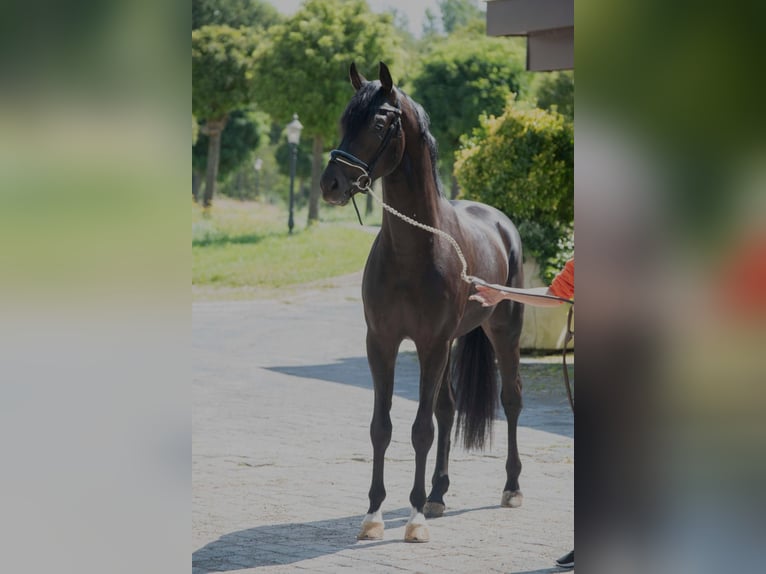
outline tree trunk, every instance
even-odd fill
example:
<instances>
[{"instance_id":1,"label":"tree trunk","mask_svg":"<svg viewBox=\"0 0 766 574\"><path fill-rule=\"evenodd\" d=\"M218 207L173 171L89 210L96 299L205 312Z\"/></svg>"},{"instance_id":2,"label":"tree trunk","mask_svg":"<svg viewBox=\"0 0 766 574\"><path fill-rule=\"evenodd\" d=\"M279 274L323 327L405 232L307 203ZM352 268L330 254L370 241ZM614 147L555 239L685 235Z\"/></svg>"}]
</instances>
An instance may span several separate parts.
<instances>
[{"instance_id":1,"label":"tree trunk","mask_svg":"<svg viewBox=\"0 0 766 574\"><path fill-rule=\"evenodd\" d=\"M241 167L237 172L236 181L237 196L240 201L244 201L244 182L243 184L244 176L244 171Z\"/></svg>"},{"instance_id":2,"label":"tree trunk","mask_svg":"<svg viewBox=\"0 0 766 574\"><path fill-rule=\"evenodd\" d=\"M298 195L300 199L300 205L302 206L307 204L310 193L310 189L306 182L306 178L299 178L299 182L298 187L299 192Z\"/></svg>"},{"instance_id":3,"label":"tree trunk","mask_svg":"<svg viewBox=\"0 0 766 574\"><path fill-rule=\"evenodd\" d=\"M318 210L319 212L320 184L320 180L323 169L323 139L321 135L314 136L313 145L312 176L311 187L309 197L308 226L319 219Z\"/></svg>"},{"instance_id":4,"label":"tree trunk","mask_svg":"<svg viewBox=\"0 0 766 574\"><path fill-rule=\"evenodd\" d=\"M209 139L209 144L207 158L206 183L202 203L203 207L210 207L215 191L219 164L221 133L225 126L227 117L217 120L208 120L204 127L206 133Z\"/></svg>"},{"instance_id":5,"label":"tree trunk","mask_svg":"<svg viewBox=\"0 0 766 574\"><path fill-rule=\"evenodd\" d=\"M193 201L199 202L199 193L203 179L203 174L196 170L192 170L192 181Z\"/></svg>"}]
</instances>

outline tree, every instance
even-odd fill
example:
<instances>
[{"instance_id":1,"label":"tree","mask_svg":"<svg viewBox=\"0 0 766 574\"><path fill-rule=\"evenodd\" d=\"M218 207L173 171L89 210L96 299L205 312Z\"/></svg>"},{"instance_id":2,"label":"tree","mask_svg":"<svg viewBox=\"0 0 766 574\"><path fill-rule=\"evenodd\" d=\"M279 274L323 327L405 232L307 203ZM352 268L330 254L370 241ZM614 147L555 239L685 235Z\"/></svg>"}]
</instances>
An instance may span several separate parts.
<instances>
[{"instance_id":1,"label":"tree","mask_svg":"<svg viewBox=\"0 0 766 574\"><path fill-rule=\"evenodd\" d=\"M282 17L272 5L263 0L192 0L192 31L208 25L224 25L234 28L246 27L260 29L265 29L281 21Z\"/></svg>"},{"instance_id":2,"label":"tree","mask_svg":"<svg viewBox=\"0 0 766 574\"><path fill-rule=\"evenodd\" d=\"M215 190L219 162L221 134L226 124L229 113L248 104L252 95L253 72L255 45L253 35L244 30L236 30L226 26L205 26L192 32L192 112L198 118L206 122L201 132L209 138L207 158L206 183L202 206L208 207L211 203Z\"/></svg>"},{"instance_id":3,"label":"tree","mask_svg":"<svg viewBox=\"0 0 766 574\"><path fill-rule=\"evenodd\" d=\"M484 24L485 13L479 8L478 3L474 0L440 0L438 3L442 17L442 24L445 32L448 34L455 32L458 28L468 25L477 20Z\"/></svg>"},{"instance_id":4,"label":"tree","mask_svg":"<svg viewBox=\"0 0 766 574\"><path fill-rule=\"evenodd\" d=\"M540 73L536 75L533 85L532 91L537 101L538 108L549 110L555 107L558 112L566 116L569 120L574 120L574 73L570 71L556 72Z\"/></svg>"},{"instance_id":5,"label":"tree","mask_svg":"<svg viewBox=\"0 0 766 574\"><path fill-rule=\"evenodd\" d=\"M438 0L439 16L435 15L431 9L427 8L425 12L425 20L423 26L423 36L434 36L442 32L448 35L453 33L460 28L478 23L483 27L485 23L485 12L479 7L479 3L475 0Z\"/></svg>"},{"instance_id":6,"label":"tree","mask_svg":"<svg viewBox=\"0 0 766 574\"><path fill-rule=\"evenodd\" d=\"M438 18L430 8L426 8L425 15L422 32L424 37L429 37L433 36L438 35L440 29L438 21Z\"/></svg>"},{"instance_id":7,"label":"tree","mask_svg":"<svg viewBox=\"0 0 766 574\"><path fill-rule=\"evenodd\" d=\"M420 73L413 79L413 96L427 111L431 120L431 130L439 145L440 161L444 170L452 173L455 151L460 147L460 138L471 133L472 128L478 126L480 114L501 114L509 95L520 91L527 81L523 45L504 38L490 38L483 36L456 34L440 43L422 60ZM457 195L456 180L452 178L452 197Z\"/></svg>"},{"instance_id":8,"label":"tree","mask_svg":"<svg viewBox=\"0 0 766 574\"><path fill-rule=\"evenodd\" d=\"M263 113L249 110L236 110L231 113L221 134L218 174L222 179L237 169L246 161L250 159L253 151L260 145L267 135L269 126ZM198 192L199 184L208 164L209 137L203 133L199 137L197 142L192 149L193 187L194 196L198 199Z\"/></svg>"},{"instance_id":9,"label":"tree","mask_svg":"<svg viewBox=\"0 0 766 574\"><path fill-rule=\"evenodd\" d=\"M394 31L389 14L373 14L364 0L307 0L299 11L284 24L271 28L271 45L259 59L256 90L258 103L284 126L296 112L304 128L304 136L313 141L312 179L308 218L310 223L318 219L320 190L319 185L326 139L337 138L339 119L353 92L348 80L349 65L354 61L361 70L375 70L380 59L391 63L400 38Z\"/></svg>"},{"instance_id":10,"label":"tree","mask_svg":"<svg viewBox=\"0 0 766 574\"><path fill-rule=\"evenodd\" d=\"M497 207L514 220L518 227L525 245L525 252L535 258L543 271L556 270L556 261L571 232L574 215L573 187L574 183L574 136L572 123L559 113L523 106L510 97L504 113L498 117L482 116L479 127L465 140L463 149L458 152L455 173L466 198L480 201ZM550 280L551 276L545 276L543 280Z\"/></svg>"},{"instance_id":11,"label":"tree","mask_svg":"<svg viewBox=\"0 0 766 574\"><path fill-rule=\"evenodd\" d=\"M392 25L399 37L397 56L396 58L397 66L401 66L404 63L408 63L408 60L418 57L419 47L419 40L410 31L409 26L410 22L406 13L395 8L390 8L386 11L391 17ZM411 54L410 58L406 57Z\"/></svg>"}]
</instances>

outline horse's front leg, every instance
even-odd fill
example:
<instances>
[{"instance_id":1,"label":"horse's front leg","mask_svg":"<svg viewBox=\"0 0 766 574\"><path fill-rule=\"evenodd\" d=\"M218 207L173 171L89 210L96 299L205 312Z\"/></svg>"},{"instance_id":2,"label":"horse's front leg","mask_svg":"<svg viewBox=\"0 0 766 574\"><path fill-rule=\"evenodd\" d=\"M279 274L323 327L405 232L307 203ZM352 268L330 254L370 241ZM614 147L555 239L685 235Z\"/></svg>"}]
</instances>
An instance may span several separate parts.
<instances>
[{"instance_id":1,"label":"horse's front leg","mask_svg":"<svg viewBox=\"0 0 766 574\"><path fill-rule=\"evenodd\" d=\"M367 353L374 386L374 407L370 430L370 435L373 448L373 469L371 486L369 492L369 507L357 538L361 540L378 540L383 538L384 526L381 510L381 506L386 494L384 483L384 457L391 440L392 428L390 414L394 381L394 371L398 344L383 342L367 333Z\"/></svg>"},{"instance_id":2,"label":"horse's front leg","mask_svg":"<svg viewBox=\"0 0 766 574\"><path fill-rule=\"evenodd\" d=\"M441 517L446 507L444 500L444 495L449 487L449 458L451 443L451 434L454 422L455 408L455 400L449 378L449 356L436 400L435 413L437 424L437 447L436 462L432 479L432 488L424 508L424 515L428 518Z\"/></svg>"},{"instance_id":3,"label":"horse's front leg","mask_svg":"<svg viewBox=\"0 0 766 574\"><path fill-rule=\"evenodd\" d=\"M412 542L425 542L429 540L429 534L424 515L424 507L426 502L425 475L427 456L434 439L434 431L433 420L435 398L443 378L449 355L449 341L443 341L426 349L417 348L421 370L419 405L415 420L412 427L412 442L415 452L415 476L413 488L410 494L410 501L412 506L411 515L405 530L405 541Z\"/></svg>"}]
</instances>

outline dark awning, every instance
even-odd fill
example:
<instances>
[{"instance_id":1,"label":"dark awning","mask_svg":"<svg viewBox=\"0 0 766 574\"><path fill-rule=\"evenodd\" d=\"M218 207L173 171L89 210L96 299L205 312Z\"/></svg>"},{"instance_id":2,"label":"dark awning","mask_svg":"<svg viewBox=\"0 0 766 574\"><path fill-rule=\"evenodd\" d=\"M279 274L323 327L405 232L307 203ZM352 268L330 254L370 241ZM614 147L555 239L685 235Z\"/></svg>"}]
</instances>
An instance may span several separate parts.
<instances>
[{"instance_id":1,"label":"dark awning","mask_svg":"<svg viewBox=\"0 0 766 574\"><path fill-rule=\"evenodd\" d=\"M533 71L574 69L574 0L492 0L487 2L487 35L492 36L527 36L527 69Z\"/></svg>"}]
</instances>

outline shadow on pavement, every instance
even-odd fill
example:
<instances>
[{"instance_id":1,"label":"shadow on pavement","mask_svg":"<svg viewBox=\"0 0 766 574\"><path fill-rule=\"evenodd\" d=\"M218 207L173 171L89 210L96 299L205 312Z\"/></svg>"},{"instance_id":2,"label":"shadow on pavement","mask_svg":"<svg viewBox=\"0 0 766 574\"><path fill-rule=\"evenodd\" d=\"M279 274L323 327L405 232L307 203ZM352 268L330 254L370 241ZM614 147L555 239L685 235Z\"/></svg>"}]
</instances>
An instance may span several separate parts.
<instances>
[{"instance_id":1,"label":"shadow on pavement","mask_svg":"<svg viewBox=\"0 0 766 574\"><path fill-rule=\"evenodd\" d=\"M346 550L362 551L366 548L390 544L406 543L400 539L363 542L357 542L356 538L363 514L340 518L303 523L289 523L260 526L227 534L195 551L192 556L192 563L195 573L224 572L253 568L290 564ZM410 512L409 507L384 512L384 521L388 530L406 525ZM484 507L446 511L444 517L495 508L488 506Z\"/></svg>"},{"instance_id":2,"label":"shadow on pavement","mask_svg":"<svg viewBox=\"0 0 766 574\"><path fill-rule=\"evenodd\" d=\"M524 362L521 366L522 379L524 386L524 406L519 421L520 426L557 434L573 439L573 420L563 385L563 377L560 364L545 362L536 363ZM372 382L366 356L343 358L331 363L294 366L269 366L267 370L297 377L322 380L372 390ZM416 353L411 351L402 351L397 358L395 374L394 394L398 397L417 402L419 394L419 365ZM495 415L495 419L504 420L505 416L500 406Z\"/></svg>"}]
</instances>

